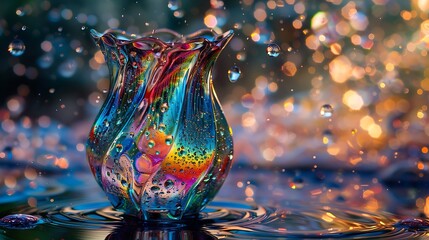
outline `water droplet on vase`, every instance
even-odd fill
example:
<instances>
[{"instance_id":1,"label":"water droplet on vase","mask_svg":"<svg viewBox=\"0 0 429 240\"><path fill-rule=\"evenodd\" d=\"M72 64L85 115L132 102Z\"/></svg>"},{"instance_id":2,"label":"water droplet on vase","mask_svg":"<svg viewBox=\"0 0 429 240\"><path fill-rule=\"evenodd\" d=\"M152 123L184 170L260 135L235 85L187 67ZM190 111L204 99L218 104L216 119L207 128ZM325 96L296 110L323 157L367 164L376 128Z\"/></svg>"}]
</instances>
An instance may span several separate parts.
<instances>
[{"instance_id":1,"label":"water droplet on vase","mask_svg":"<svg viewBox=\"0 0 429 240\"><path fill-rule=\"evenodd\" d=\"M266 49L266 53L267 51L268 56L272 57L276 57L279 56L281 50L279 46L277 44L273 43L270 44L269 43Z\"/></svg>"},{"instance_id":2,"label":"water droplet on vase","mask_svg":"<svg viewBox=\"0 0 429 240\"><path fill-rule=\"evenodd\" d=\"M186 155L186 151L182 149L182 151L181 149L178 154L181 158L182 157Z\"/></svg>"},{"instance_id":3,"label":"water droplet on vase","mask_svg":"<svg viewBox=\"0 0 429 240\"><path fill-rule=\"evenodd\" d=\"M167 111L168 109L168 104L167 103L163 103L160 108L161 112L163 113Z\"/></svg>"},{"instance_id":4,"label":"water droplet on vase","mask_svg":"<svg viewBox=\"0 0 429 240\"><path fill-rule=\"evenodd\" d=\"M239 67L235 66L231 67L228 71L228 77L231 82L235 82L239 79L241 75L241 71Z\"/></svg>"},{"instance_id":5,"label":"water droplet on vase","mask_svg":"<svg viewBox=\"0 0 429 240\"><path fill-rule=\"evenodd\" d=\"M121 144L116 144L116 150L117 152L121 152L123 148L123 145Z\"/></svg>"},{"instance_id":6,"label":"water droplet on vase","mask_svg":"<svg viewBox=\"0 0 429 240\"><path fill-rule=\"evenodd\" d=\"M28 229L33 228L39 223L41 223L40 218L32 215L22 214L13 214L4 217L0 219L0 226L7 227L5 228L22 229Z\"/></svg>"},{"instance_id":7,"label":"water droplet on vase","mask_svg":"<svg viewBox=\"0 0 429 240\"><path fill-rule=\"evenodd\" d=\"M152 192L157 192L161 189L157 186L153 186L150 188Z\"/></svg>"},{"instance_id":8,"label":"water droplet on vase","mask_svg":"<svg viewBox=\"0 0 429 240\"><path fill-rule=\"evenodd\" d=\"M173 140L172 136L167 136L165 140L166 145L171 145L172 144L172 140Z\"/></svg>"},{"instance_id":9,"label":"water droplet on vase","mask_svg":"<svg viewBox=\"0 0 429 240\"><path fill-rule=\"evenodd\" d=\"M333 108L330 104L325 104L321 107L320 111L320 115L325 118L329 118L332 117L334 109Z\"/></svg>"},{"instance_id":10,"label":"water droplet on vase","mask_svg":"<svg viewBox=\"0 0 429 240\"><path fill-rule=\"evenodd\" d=\"M11 55L16 56L21 56L25 51L25 45L22 40L18 39L14 39L9 45L8 47L8 51Z\"/></svg>"},{"instance_id":11,"label":"water droplet on vase","mask_svg":"<svg viewBox=\"0 0 429 240\"><path fill-rule=\"evenodd\" d=\"M148 146L149 148L153 148L155 146L155 142L153 140L149 140L148 142Z\"/></svg>"},{"instance_id":12,"label":"water droplet on vase","mask_svg":"<svg viewBox=\"0 0 429 240\"><path fill-rule=\"evenodd\" d=\"M109 127L109 122L106 120L104 120L103 123L105 127Z\"/></svg>"},{"instance_id":13,"label":"water droplet on vase","mask_svg":"<svg viewBox=\"0 0 429 240\"><path fill-rule=\"evenodd\" d=\"M174 185L174 182L171 180L169 179L165 181L164 186L167 190L171 189Z\"/></svg>"},{"instance_id":14,"label":"water droplet on vase","mask_svg":"<svg viewBox=\"0 0 429 240\"><path fill-rule=\"evenodd\" d=\"M122 181L121 179L121 183L123 187L127 187L128 185L127 181L123 179Z\"/></svg>"},{"instance_id":15,"label":"water droplet on vase","mask_svg":"<svg viewBox=\"0 0 429 240\"><path fill-rule=\"evenodd\" d=\"M164 123L160 123L159 128L158 126L158 130L161 132L164 132L166 128L166 125Z\"/></svg>"}]
</instances>

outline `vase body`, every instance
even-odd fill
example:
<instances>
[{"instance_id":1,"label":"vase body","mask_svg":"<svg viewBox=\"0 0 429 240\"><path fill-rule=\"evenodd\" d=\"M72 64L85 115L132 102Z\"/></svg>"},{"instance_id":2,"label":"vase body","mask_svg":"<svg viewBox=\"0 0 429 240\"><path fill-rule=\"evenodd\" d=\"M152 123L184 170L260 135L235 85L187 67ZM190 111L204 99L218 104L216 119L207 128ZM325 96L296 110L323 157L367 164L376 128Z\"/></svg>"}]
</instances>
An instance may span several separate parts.
<instances>
[{"instance_id":1,"label":"vase body","mask_svg":"<svg viewBox=\"0 0 429 240\"><path fill-rule=\"evenodd\" d=\"M145 220L156 218L178 219L196 216L199 212L215 195L223 183L230 168L233 156L232 132L228 125L214 90L211 77L212 68L219 54L232 37L232 31L219 36L212 34L210 38L202 36L208 32L201 32L186 38L170 31L165 32L174 38L168 42L152 36L139 37L116 31L107 31L102 34L92 31L91 33L104 55L110 76L110 86L108 95L92 127L87 142L87 158L96 180L105 192L112 205L128 214L140 217Z\"/></svg>"}]
</instances>

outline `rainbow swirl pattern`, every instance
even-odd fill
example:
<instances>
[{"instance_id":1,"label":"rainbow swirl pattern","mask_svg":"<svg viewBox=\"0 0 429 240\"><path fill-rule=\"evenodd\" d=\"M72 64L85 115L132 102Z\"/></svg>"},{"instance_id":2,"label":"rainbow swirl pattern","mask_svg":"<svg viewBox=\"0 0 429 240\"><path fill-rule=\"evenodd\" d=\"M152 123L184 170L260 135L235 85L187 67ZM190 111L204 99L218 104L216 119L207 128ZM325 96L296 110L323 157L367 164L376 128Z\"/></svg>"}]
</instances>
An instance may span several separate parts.
<instances>
[{"instance_id":1,"label":"rainbow swirl pattern","mask_svg":"<svg viewBox=\"0 0 429 240\"><path fill-rule=\"evenodd\" d=\"M178 219L197 216L200 210L213 199L223 183L229 171L233 157L232 132L226 120L213 88L211 71L219 54L233 36L233 31L218 35L209 30L202 30L185 37L169 30L159 30L142 36L128 35L119 31L109 30L102 34L92 29L91 33L104 55L110 74L110 89L107 97L90 132L87 143L87 156L92 172L114 207L144 220L157 219ZM157 35L171 38L167 41L162 41Z\"/></svg>"}]
</instances>

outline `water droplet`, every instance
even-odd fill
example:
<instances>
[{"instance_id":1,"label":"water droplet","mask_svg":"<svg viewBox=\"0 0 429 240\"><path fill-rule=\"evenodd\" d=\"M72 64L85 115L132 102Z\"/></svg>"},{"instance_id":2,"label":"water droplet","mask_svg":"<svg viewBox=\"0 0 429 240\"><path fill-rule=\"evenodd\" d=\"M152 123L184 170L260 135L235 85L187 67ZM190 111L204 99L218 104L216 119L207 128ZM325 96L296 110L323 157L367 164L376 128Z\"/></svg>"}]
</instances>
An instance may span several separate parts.
<instances>
[{"instance_id":1,"label":"water droplet","mask_svg":"<svg viewBox=\"0 0 429 240\"><path fill-rule=\"evenodd\" d=\"M157 192L161 189L157 186L153 186L150 188L152 192Z\"/></svg>"},{"instance_id":2,"label":"water droplet","mask_svg":"<svg viewBox=\"0 0 429 240\"><path fill-rule=\"evenodd\" d=\"M82 31L86 29L86 26L82 26L81 29Z\"/></svg>"},{"instance_id":3,"label":"water droplet","mask_svg":"<svg viewBox=\"0 0 429 240\"><path fill-rule=\"evenodd\" d=\"M121 144L116 144L116 150L117 152L121 152L123 148L123 145Z\"/></svg>"},{"instance_id":4,"label":"water droplet","mask_svg":"<svg viewBox=\"0 0 429 240\"><path fill-rule=\"evenodd\" d=\"M174 182L171 180L169 179L165 181L164 186L167 190L171 189L174 185Z\"/></svg>"},{"instance_id":5,"label":"water droplet","mask_svg":"<svg viewBox=\"0 0 429 240\"><path fill-rule=\"evenodd\" d=\"M295 189L302 189L304 186L304 182L302 178L298 176L295 176L291 182L289 184L290 188Z\"/></svg>"},{"instance_id":6,"label":"water droplet","mask_svg":"<svg viewBox=\"0 0 429 240\"><path fill-rule=\"evenodd\" d=\"M153 148L155 146L155 142L153 140L149 140L148 142L148 146L149 148Z\"/></svg>"},{"instance_id":7,"label":"water droplet","mask_svg":"<svg viewBox=\"0 0 429 240\"><path fill-rule=\"evenodd\" d=\"M166 125L164 123L160 123L159 128L158 126L158 130L161 132L164 132L166 128Z\"/></svg>"},{"instance_id":8,"label":"water droplet","mask_svg":"<svg viewBox=\"0 0 429 240\"><path fill-rule=\"evenodd\" d=\"M127 181L123 179L122 178L121 183L123 187L127 187L128 185Z\"/></svg>"},{"instance_id":9,"label":"water droplet","mask_svg":"<svg viewBox=\"0 0 429 240\"><path fill-rule=\"evenodd\" d=\"M323 144L328 145L333 143L333 135L331 131L330 130L326 130L323 133L323 135L322 140Z\"/></svg>"},{"instance_id":10,"label":"water droplet","mask_svg":"<svg viewBox=\"0 0 429 240\"><path fill-rule=\"evenodd\" d=\"M72 59L69 59L60 64L60 65L58 68L58 72L62 77L69 78L73 76L76 73L77 69L77 64L76 60Z\"/></svg>"},{"instance_id":11,"label":"water droplet","mask_svg":"<svg viewBox=\"0 0 429 240\"><path fill-rule=\"evenodd\" d=\"M267 51L268 56L272 57L276 57L279 56L281 50L279 46L277 44L273 43L270 44L269 43L266 49L266 53Z\"/></svg>"},{"instance_id":12,"label":"water droplet","mask_svg":"<svg viewBox=\"0 0 429 240\"><path fill-rule=\"evenodd\" d=\"M167 111L168 109L168 104L167 103L163 103L160 108L161 112L163 113Z\"/></svg>"},{"instance_id":13,"label":"water droplet","mask_svg":"<svg viewBox=\"0 0 429 240\"><path fill-rule=\"evenodd\" d=\"M21 7L19 7L16 11L16 15L20 16L21 17L25 15L26 14L25 10Z\"/></svg>"},{"instance_id":14,"label":"water droplet","mask_svg":"<svg viewBox=\"0 0 429 240\"><path fill-rule=\"evenodd\" d=\"M105 127L109 127L110 124L109 123L107 120L104 120L103 123Z\"/></svg>"},{"instance_id":15,"label":"water droplet","mask_svg":"<svg viewBox=\"0 0 429 240\"><path fill-rule=\"evenodd\" d=\"M320 115L325 118L329 118L332 117L334 109L333 108L330 104L325 104L321 107L320 111Z\"/></svg>"},{"instance_id":16,"label":"water droplet","mask_svg":"<svg viewBox=\"0 0 429 240\"><path fill-rule=\"evenodd\" d=\"M13 214L4 217L0 219L0 226L3 226L7 228L20 229L27 229L34 228L37 224L43 222L37 217L32 215L22 214Z\"/></svg>"},{"instance_id":17,"label":"water droplet","mask_svg":"<svg viewBox=\"0 0 429 240\"><path fill-rule=\"evenodd\" d=\"M352 135L356 135L357 131L357 129L352 129L352 132L351 130Z\"/></svg>"},{"instance_id":18,"label":"water droplet","mask_svg":"<svg viewBox=\"0 0 429 240\"><path fill-rule=\"evenodd\" d=\"M180 4L179 0L169 0L168 3L168 7L171 11L175 11L179 9Z\"/></svg>"},{"instance_id":19,"label":"water droplet","mask_svg":"<svg viewBox=\"0 0 429 240\"><path fill-rule=\"evenodd\" d=\"M408 219L404 219L397 222L397 223L393 225L398 228L402 228L409 231L427 231L429 228L429 221L422 219L414 218L410 218Z\"/></svg>"},{"instance_id":20,"label":"water droplet","mask_svg":"<svg viewBox=\"0 0 429 240\"><path fill-rule=\"evenodd\" d=\"M14 39L9 45L8 48L8 52L14 56L20 56L24 53L25 49L25 45L22 40L18 39Z\"/></svg>"},{"instance_id":21,"label":"water droplet","mask_svg":"<svg viewBox=\"0 0 429 240\"><path fill-rule=\"evenodd\" d=\"M228 77L230 81L234 83L235 82L239 79L241 75L241 71L239 67L235 66L231 67L228 71Z\"/></svg>"},{"instance_id":22,"label":"water droplet","mask_svg":"<svg viewBox=\"0 0 429 240\"><path fill-rule=\"evenodd\" d=\"M38 58L37 62L40 67L44 69L48 68L52 65L54 61L53 56L49 54L45 54Z\"/></svg>"},{"instance_id":23,"label":"water droplet","mask_svg":"<svg viewBox=\"0 0 429 240\"><path fill-rule=\"evenodd\" d=\"M183 150L180 150L178 155L181 157L185 155L186 153L186 151L182 149Z\"/></svg>"},{"instance_id":24,"label":"water droplet","mask_svg":"<svg viewBox=\"0 0 429 240\"><path fill-rule=\"evenodd\" d=\"M58 29L58 32L62 32L63 31L63 27L58 27L57 31Z\"/></svg>"},{"instance_id":25,"label":"water droplet","mask_svg":"<svg viewBox=\"0 0 429 240\"><path fill-rule=\"evenodd\" d=\"M23 25L21 29L23 30L21 31L25 31L27 28L27 26Z\"/></svg>"},{"instance_id":26,"label":"water droplet","mask_svg":"<svg viewBox=\"0 0 429 240\"><path fill-rule=\"evenodd\" d=\"M173 137L171 136L167 136L165 140L166 145L171 145L173 140Z\"/></svg>"}]
</instances>

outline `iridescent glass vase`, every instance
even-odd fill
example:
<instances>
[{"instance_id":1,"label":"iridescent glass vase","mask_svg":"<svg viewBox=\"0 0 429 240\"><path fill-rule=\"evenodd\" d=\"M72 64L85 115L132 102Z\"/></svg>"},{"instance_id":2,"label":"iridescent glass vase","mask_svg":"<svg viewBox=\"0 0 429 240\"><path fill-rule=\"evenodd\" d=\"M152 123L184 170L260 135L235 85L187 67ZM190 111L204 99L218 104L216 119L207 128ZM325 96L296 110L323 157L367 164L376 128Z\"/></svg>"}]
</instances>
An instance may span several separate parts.
<instances>
[{"instance_id":1,"label":"iridescent glass vase","mask_svg":"<svg viewBox=\"0 0 429 240\"><path fill-rule=\"evenodd\" d=\"M220 36L207 29L187 36L180 35L170 30L161 30L140 36L130 35L120 31L109 30L102 34L92 30L91 34L104 55L110 74L110 88L106 99L90 131L87 143L87 156L93 174L115 208L145 220L154 219L178 219L197 216L200 210L213 199L223 183L231 166L233 155L232 134L214 90L212 82L212 69L221 51L234 35L231 30Z\"/></svg>"}]
</instances>

